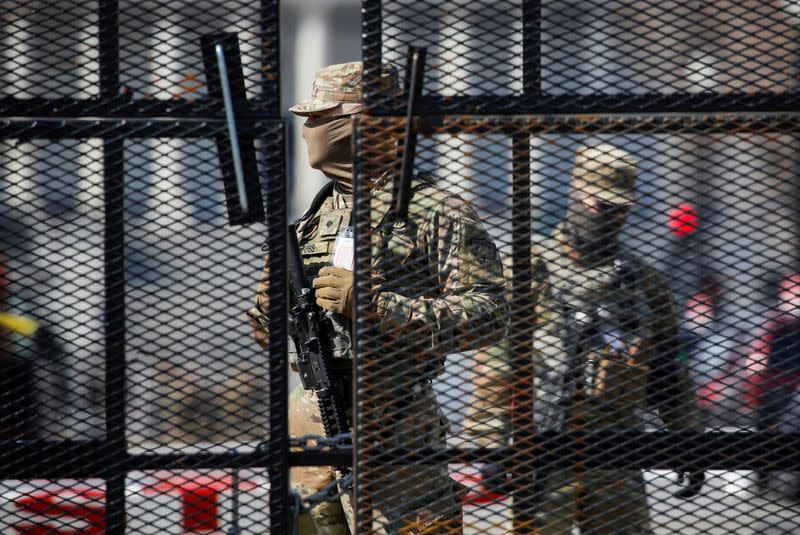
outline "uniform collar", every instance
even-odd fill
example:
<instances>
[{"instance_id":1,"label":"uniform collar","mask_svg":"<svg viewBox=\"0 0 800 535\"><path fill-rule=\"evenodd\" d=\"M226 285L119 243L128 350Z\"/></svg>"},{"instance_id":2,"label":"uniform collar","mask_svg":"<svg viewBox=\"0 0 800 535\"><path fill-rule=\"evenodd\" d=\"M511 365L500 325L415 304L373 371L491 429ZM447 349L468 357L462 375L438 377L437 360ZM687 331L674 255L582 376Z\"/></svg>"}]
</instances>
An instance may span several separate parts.
<instances>
[{"instance_id":1,"label":"uniform collar","mask_svg":"<svg viewBox=\"0 0 800 535\"><path fill-rule=\"evenodd\" d=\"M336 210L351 209L352 205L353 193L351 188L349 191L341 184L335 181L332 194L334 207Z\"/></svg>"}]
</instances>

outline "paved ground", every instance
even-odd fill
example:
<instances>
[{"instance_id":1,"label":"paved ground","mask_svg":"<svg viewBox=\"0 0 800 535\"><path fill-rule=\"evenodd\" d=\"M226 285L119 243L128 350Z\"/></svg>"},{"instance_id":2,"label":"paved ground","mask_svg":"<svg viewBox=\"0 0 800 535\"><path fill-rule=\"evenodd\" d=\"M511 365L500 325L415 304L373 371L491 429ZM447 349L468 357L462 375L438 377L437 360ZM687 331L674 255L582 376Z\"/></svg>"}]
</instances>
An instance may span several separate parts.
<instances>
[{"instance_id":1,"label":"paved ground","mask_svg":"<svg viewBox=\"0 0 800 535\"><path fill-rule=\"evenodd\" d=\"M678 487L674 484L675 474L668 471L645 472L655 535L800 535L800 504L776 493L760 496L756 494L754 474L745 471L727 472L715 471L709 473L702 495L689 502L675 498L671 495ZM510 534L510 500L502 503L468 507L466 511L467 535L484 534Z\"/></svg>"}]
</instances>

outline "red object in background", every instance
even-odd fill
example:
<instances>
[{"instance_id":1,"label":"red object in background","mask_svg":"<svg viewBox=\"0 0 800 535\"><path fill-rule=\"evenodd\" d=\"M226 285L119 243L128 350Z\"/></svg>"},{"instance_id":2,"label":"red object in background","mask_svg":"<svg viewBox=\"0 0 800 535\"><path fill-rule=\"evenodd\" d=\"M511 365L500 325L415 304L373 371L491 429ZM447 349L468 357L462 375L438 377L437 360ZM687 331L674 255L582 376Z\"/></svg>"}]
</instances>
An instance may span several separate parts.
<instances>
[{"instance_id":1,"label":"red object in background","mask_svg":"<svg viewBox=\"0 0 800 535\"><path fill-rule=\"evenodd\" d=\"M81 484L73 486L51 485L44 489L14 498L14 505L22 517L34 517L38 520L24 519L11 523L15 533L22 535L103 535L106 529L105 491ZM181 525L182 533L204 533L215 532L220 529L221 518L220 493L232 491L233 482L231 475L221 471L202 474L194 472L183 473L165 472L155 474L154 481L142 489L142 495L172 494L180 498ZM251 491L258 488L258 484L248 480L239 480L240 491Z\"/></svg>"},{"instance_id":2,"label":"red object in background","mask_svg":"<svg viewBox=\"0 0 800 535\"><path fill-rule=\"evenodd\" d=\"M678 236L686 236L696 231L698 226L698 214L694 206L688 203L682 203L668 212L668 227L672 233Z\"/></svg>"},{"instance_id":3,"label":"red object in background","mask_svg":"<svg viewBox=\"0 0 800 535\"><path fill-rule=\"evenodd\" d=\"M184 531L193 533L213 531L219 529L219 493L231 489L233 485L232 476L223 473L218 476L206 474L198 475L176 475L166 474L158 482L143 489L144 494L172 493L180 495L182 504L182 526ZM250 481L239 481L239 490L253 490L258 486Z\"/></svg>"},{"instance_id":4,"label":"red object in background","mask_svg":"<svg viewBox=\"0 0 800 535\"><path fill-rule=\"evenodd\" d=\"M464 473L460 471L451 473L449 477L467 487L468 493L462 500L462 505L478 505L499 502L507 498L507 496L490 491L483 486L481 474L477 471Z\"/></svg>"},{"instance_id":5,"label":"red object in background","mask_svg":"<svg viewBox=\"0 0 800 535\"><path fill-rule=\"evenodd\" d=\"M18 510L25 513L51 518L62 523L62 528L26 522L19 523L14 526L15 531L21 535L99 535L105 533L105 492L101 490L91 489L62 490L37 492L15 500L15 505ZM87 525L80 529L73 527L73 521L78 521Z\"/></svg>"},{"instance_id":6,"label":"red object in background","mask_svg":"<svg viewBox=\"0 0 800 535\"><path fill-rule=\"evenodd\" d=\"M186 491L182 496L183 530L190 532L195 532L212 531L218 528L218 510L217 491L209 487L199 487L191 491Z\"/></svg>"}]
</instances>

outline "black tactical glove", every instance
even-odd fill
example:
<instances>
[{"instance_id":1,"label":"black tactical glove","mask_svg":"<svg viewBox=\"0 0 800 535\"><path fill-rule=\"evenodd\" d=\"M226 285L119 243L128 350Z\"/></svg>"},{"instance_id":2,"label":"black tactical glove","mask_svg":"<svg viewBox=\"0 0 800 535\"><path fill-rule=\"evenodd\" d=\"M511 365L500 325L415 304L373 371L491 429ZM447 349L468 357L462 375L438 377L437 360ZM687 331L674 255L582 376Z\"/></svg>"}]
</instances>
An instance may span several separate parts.
<instances>
[{"instance_id":1,"label":"black tactical glove","mask_svg":"<svg viewBox=\"0 0 800 535\"><path fill-rule=\"evenodd\" d=\"M677 482L679 484L685 484L684 488L674 493L675 497L686 500L691 499L699 495L705 480L705 475L703 470L692 469L679 470Z\"/></svg>"}]
</instances>

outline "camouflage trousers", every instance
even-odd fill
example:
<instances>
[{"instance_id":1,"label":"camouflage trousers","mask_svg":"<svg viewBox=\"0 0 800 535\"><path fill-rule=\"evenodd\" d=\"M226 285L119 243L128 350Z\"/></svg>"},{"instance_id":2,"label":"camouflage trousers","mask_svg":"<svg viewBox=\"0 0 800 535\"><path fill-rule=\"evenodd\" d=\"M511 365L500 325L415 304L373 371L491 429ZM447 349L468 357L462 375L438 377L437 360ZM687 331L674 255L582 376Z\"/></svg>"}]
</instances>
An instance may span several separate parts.
<instances>
[{"instance_id":1,"label":"camouflage trousers","mask_svg":"<svg viewBox=\"0 0 800 535\"><path fill-rule=\"evenodd\" d=\"M340 502L325 502L315 507L308 513L301 515L298 519L298 534L303 535L350 535L354 521L350 498L346 494ZM295 438L309 435L324 436L325 432L322 423L315 393L306 391L299 385L289 396L289 425L290 437ZM314 494L333 481L334 473L331 467L318 466L291 467L290 476L292 489L304 498Z\"/></svg>"},{"instance_id":2,"label":"camouflage trousers","mask_svg":"<svg viewBox=\"0 0 800 535\"><path fill-rule=\"evenodd\" d=\"M451 479L446 464L438 465L404 465L382 467L379 473L370 475L370 487L376 489L372 496L374 503L372 533L391 535L456 535L461 533L461 487ZM418 447L421 439L425 446L444 445L446 428L432 389L416 396L411 405L418 407L402 419L394 434L397 438L392 441L399 447L410 448ZM350 495L345 495L339 503L328 502L316 507L298 519L299 535L348 535L354 532L355 518ZM299 386L289 396L289 430L292 437L308 435L325 435L315 395ZM329 467L292 467L290 474L292 489L302 496L310 496L334 480L334 471Z\"/></svg>"},{"instance_id":3,"label":"camouflage trousers","mask_svg":"<svg viewBox=\"0 0 800 535\"><path fill-rule=\"evenodd\" d=\"M571 470L562 470L547 477L544 483L540 509L537 516L539 527L538 533L542 535L570 535L574 526L580 526L580 535L651 535L651 529L644 481L641 472L592 469L577 474Z\"/></svg>"}]
</instances>

